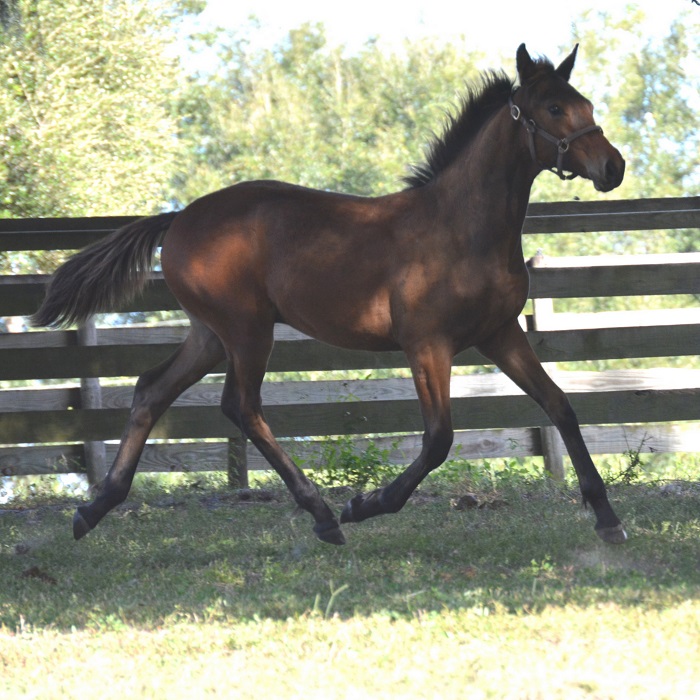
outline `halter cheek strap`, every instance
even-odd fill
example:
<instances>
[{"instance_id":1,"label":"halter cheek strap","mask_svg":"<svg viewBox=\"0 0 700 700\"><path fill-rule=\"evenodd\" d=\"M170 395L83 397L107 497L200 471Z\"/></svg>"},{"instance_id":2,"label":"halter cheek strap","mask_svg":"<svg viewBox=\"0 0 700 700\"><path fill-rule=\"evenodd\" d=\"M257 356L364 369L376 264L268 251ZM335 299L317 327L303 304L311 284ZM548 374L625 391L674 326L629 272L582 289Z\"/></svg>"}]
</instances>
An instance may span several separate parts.
<instances>
[{"instance_id":1,"label":"halter cheek strap","mask_svg":"<svg viewBox=\"0 0 700 700\"><path fill-rule=\"evenodd\" d=\"M514 104L511 97L509 103L511 117L522 124L525 128L528 134L529 149L533 160L544 169L553 172L562 180L570 180L575 178L577 174L564 175L563 161L571 142L583 135L593 132L604 132L599 125L591 125L566 136L562 138L558 138L539 127L534 120L524 117L519 107ZM558 154L556 166L549 169L541 163L537 157L535 139L537 134L557 147Z\"/></svg>"}]
</instances>

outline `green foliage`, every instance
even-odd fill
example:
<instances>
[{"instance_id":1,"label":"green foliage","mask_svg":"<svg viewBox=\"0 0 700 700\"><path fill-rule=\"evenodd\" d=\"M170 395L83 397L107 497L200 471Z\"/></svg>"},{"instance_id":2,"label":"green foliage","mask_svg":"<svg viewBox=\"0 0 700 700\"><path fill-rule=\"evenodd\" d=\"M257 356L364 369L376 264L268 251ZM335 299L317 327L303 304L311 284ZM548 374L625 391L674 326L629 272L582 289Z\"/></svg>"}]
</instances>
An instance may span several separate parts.
<instances>
[{"instance_id":1,"label":"green foliage","mask_svg":"<svg viewBox=\"0 0 700 700\"><path fill-rule=\"evenodd\" d=\"M167 55L165 4L124 1L105 4L102 0L30 1L20 2L21 31L0 33L0 135L0 146L3 156L0 162L0 206L5 216L70 216L152 212L164 205L164 188L172 168L176 147L174 122L168 113L167 96L176 86L176 61Z\"/></svg>"},{"instance_id":2,"label":"green foliage","mask_svg":"<svg viewBox=\"0 0 700 700\"><path fill-rule=\"evenodd\" d=\"M644 467L643 460L641 453L645 441L643 440L641 444L635 447L631 447L624 453L624 457L629 461L620 472L613 478L608 478L607 481L608 484L618 481L627 485L640 481Z\"/></svg>"},{"instance_id":3,"label":"green foliage","mask_svg":"<svg viewBox=\"0 0 700 700\"><path fill-rule=\"evenodd\" d=\"M317 466L311 476L318 483L323 486L349 486L358 490L362 490L368 487L376 487L386 484L397 475L401 469L395 465L389 464L390 449L381 449L373 442L369 442L365 448L361 450L354 445L352 437L348 436L325 441Z\"/></svg>"},{"instance_id":4,"label":"green foliage","mask_svg":"<svg viewBox=\"0 0 700 700\"><path fill-rule=\"evenodd\" d=\"M0 217L53 217L149 213L162 209L167 201L167 186L177 153L176 122L170 112L168 101L177 84L177 62L168 51L172 40L165 34L173 15L169 2L137 2L130 0L106 3L101 0L66 0L61 2L20 0L14 4L16 20L0 30ZM63 258L63 253L0 253L1 272L51 272Z\"/></svg>"},{"instance_id":5,"label":"green foliage","mask_svg":"<svg viewBox=\"0 0 700 700\"><path fill-rule=\"evenodd\" d=\"M177 62L169 51L172 41L167 35L174 13L184 11L186 3L120 1L107 3L100 0L20 0L12 5L15 18L0 29L0 217L53 217L149 213L162 209L167 201L167 186L177 154L176 122L169 110L169 98L177 87ZM0 271L44 272L53 270L63 257L55 253L0 254Z\"/></svg>"},{"instance_id":6,"label":"green foliage","mask_svg":"<svg viewBox=\"0 0 700 700\"><path fill-rule=\"evenodd\" d=\"M280 179L319 188L378 195L397 189L409 163L419 160L430 133L440 129L441 114L452 106L465 81L474 80L482 57L457 47L428 41L406 42L402 50L387 54L371 41L353 56L327 42L322 25L305 25L291 32L283 43L264 49L254 49L246 30L205 38L220 49L220 69L210 75L192 77L179 105L183 131L192 158L175 179L176 196L182 203L213 189L247 179ZM616 198L681 195L698 189L700 134L695 117L698 77L691 64L698 53L697 15L689 11L672 25L668 36L654 41L643 36L643 12L633 8L621 14L585 12L574 26L572 41L582 42L573 83L594 100L599 118L612 142L620 147L628 162L628 175L622 188L609 195ZM603 235L576 242L576 253L595 253L607 248L620 252L620 243L631 243L643 253L669 249L664 239L656 236L653 240ZM532 199L544 200L599 197L587 182L562 183L546 173L536 183ZM558 236L556 242L547 237L548 251L562 243L558 255L567 253L566 237Z\"/></svg>"},{"instance_id":7,"label":"green foliage","mask_svg":"<svg viewBox=\"0 0 700 700\"><path fill-rule=\"evenodd\" d=\"M244 33L220 37L221 69L205 77L192 78L180 104L183 132L191 154L188 167L175 178L177 200L186 202L209 191L246 179L279 179L312 187L376 196L399 189L408 164L421 159L423 146L441 121L441 112L454 100L464 81L476 77L478 56L461 53L456 47L429 41L406 43L401 53L386 54L372 41L355 55L347 56L341 46L329 46L322 25L305 25L291 32L285 42L267 49L252 49Z\"/></svg>"},{"instance_id":8,"label":"green foliage","mask_svg":"<svg viewBox=\"0 0 700 700\"><path fill-rule=\"evenodd\" d=\"M439 131L445 110L452 109L465 82L476 78L484 58L459 46L428 40L409 42L390 53L371 41L354 54L328 42L322 25L305 25L291 31L284 41L266 48L253 48L255 26L191 37L193 51L208 45L219 51L218 69L206 75L188 75L186 57L178 66L172 41L184 15L202 10L199 0L141 2L16 0L0 34L0 216L71 216L153 212L169 203L184 204L205 193L242 180L272 178L323 188L376 196L399 189L409 164L420 161L432 131ZM582 43L573 83L593 99L607 134L629 161L626 182L611 197L678 195L697 191L699 140L697 111L698 78L692 62L700 52L697 12L680 17L663 40L653 41L643 36L640 10L626 10L623 15L584 13L575 24L572 39ZM683 231L670 234L618 234L530 237L525 241L528 255L541 246L549 255L698 250L697 231ZM535 183L534 200L598 197L587 182L562 183L546 173ZM28 256L15 256L16 270L41 271L57 264L54 255L38 266Z\"/></svg>"},{"instance_id":9,"label":"green foliage","mask_svg":"<svg viewBox=\"0 0 700 700\"><path fill-rule=\"evenodd\" d=\"M541 458L521 458L470 460L461 459L458 455L439 467L430 477L432 483L447 484L454 488L471 491L498 491L505 488L520 488L533 481L542 480L544 472Z\"/></svg>"}]
</instances>

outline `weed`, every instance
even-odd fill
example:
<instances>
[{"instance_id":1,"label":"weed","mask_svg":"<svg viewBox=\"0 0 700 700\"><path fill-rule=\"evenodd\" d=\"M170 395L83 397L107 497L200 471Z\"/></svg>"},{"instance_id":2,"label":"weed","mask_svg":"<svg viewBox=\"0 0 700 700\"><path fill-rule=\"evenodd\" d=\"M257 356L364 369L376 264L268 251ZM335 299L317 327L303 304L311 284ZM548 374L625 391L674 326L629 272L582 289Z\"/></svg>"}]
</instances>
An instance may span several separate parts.
<instances>
[{"instance_id":1,"label":"weed","mask_svg":"<svg viewBox=\"0 0 700 700\"><path fill-rule=\"evenodd\" d=\"M314 474L315 480L322 486L334 486L347 485L357 489L364 489L370 486L380 486L395 477L400 471L399 467L389 464L390 449L380 449L375 443L371 442L363 449L359 450L350 437L342 437L334 440L328 440L324 445L320 458L320 464Z\"/></svg>"},{"instance_id":2,"label":"weed","mask_svg":"<svg viewBox=\"0 0 700 700\"><path fill-rule=\"evenodd\" d=\"M646 434L642 439L637 447L630 448L622 454L627 461L627 463L618 474L608 477L606 481L608 484L621 483L628 485L639 481L644 471L644 463L641 454L643 448L649 438Z\"/></svg>"},{"instance_id":3,"label":"weed","mask_svg":"<svg viewBox=\"0 0 700 700\"><path fill-rule=\"evenodd\" d=\"M336 589L332 580L329 582L330 596L328 602L326 605L323 615L323 619L327 620L330 619L336 599L341 594L349 588L349 584L345 584ZM316 596L312 612L312 614L321 614L321 595L319 592Z\"/></svg>"},{"instance_id":4,"label":"weed","mask_svg":"<svg viewBox=\"0 0 700 700\"><path fill-rule=\"evenodd\" d=\"M551 557L548 553L540 562L535 559L530 560L529 572L534 578L550 575L554 572L554 565Z\"/></svg>"},{"instance_id":5,"label":"weed","mask_svg":"<svg viewBox=\"0 0 700 700\"><path fill-rule=\"evenodd\" d=\"M505 487L521 487L542 480L542 467L532 459L525 460L515 458L505 459L472 461L461 459L453 459L448 461L435 472L435 480L454 487L459 486L460 490L495 491Z\"/></svg>"}]
</instances>

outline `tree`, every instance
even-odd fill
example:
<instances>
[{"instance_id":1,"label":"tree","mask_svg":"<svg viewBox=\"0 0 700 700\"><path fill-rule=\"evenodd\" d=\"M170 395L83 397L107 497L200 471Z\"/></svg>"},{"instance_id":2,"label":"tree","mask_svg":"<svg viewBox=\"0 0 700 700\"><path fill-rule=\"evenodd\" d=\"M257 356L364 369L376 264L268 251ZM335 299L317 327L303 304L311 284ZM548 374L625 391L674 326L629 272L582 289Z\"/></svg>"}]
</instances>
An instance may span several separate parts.
<instances>
[{"instance_id":1,"label":"tree","mask_svg":"<svg viewBox=\"0 0 700 700\"><path fill-rule=\"evenodd\" d=\"M170 41L165 31L183 6L143 0L124 0L106 3L101 0L4 0L0 16L0 217L101 215L113 213L152 212L165 205L166 188L177 148L175 121L168 108L168 98L177 86L177 60L168 52Z\"/></svg>"},{"instance_id":2,"label":"tree","mask_svg":"<svg viewBox=\"0 0 700 700\"><path fill-rule=\"evenodd\" d=\"M345 56L342 46L328 46L322 25L305 25L289 33L287 41L265 50L252 50L244 35L230 35L222 39L221 70L204 78L192 78L180 106L183 133L189 145L189 167L175 178L176 198L183 203L212 190L241 180L275 178L313 187L375 196L399 189L409 163L422 159L422 148L441 119L446 100L454 99L464 80L476 77L476 56L463 54L455 46L426 41L405 44L403 51L387 55L371 41L357 55Z\"/></svg>"},{"instance_id":3,"label":"tree","mask_svg":"<svg viewBox=\"0 0 700 700\"><path fill-rule=\"evenodd\" d=\"M285 42L265 50L252 50L245 33L222 37L221 69L203 79L192 78L180 106L183 132L190 152L189 165L176 179L176 197L183 203L210 190L241 180L273 177L322 188L377 195L399 188L408 163L421 159L423 145L440 125L442 112L453 103L465 80L474 79L479 58L454 46L427 41L407 42L401 51L386 55L371 41L355 56L345 56L342 47L328 45L321 25L307 25L291 32ZM628 9L621 19L606 13L584 13L575 26L572 41L582 42L573 83L595 102L598 117L611 141L620 147L629 164L625 183L611 198L676 195L696 191L700 180L700 134L693 103L700 89L697 74L685 69L698 54L697 17L690 15L677 21L662 42L643 37L641 11ZM546 173L535 182L533 201L599 197L583 180L564 184ZM605 242L591 239L590 253Z\"/></svg>"}]
</instances>

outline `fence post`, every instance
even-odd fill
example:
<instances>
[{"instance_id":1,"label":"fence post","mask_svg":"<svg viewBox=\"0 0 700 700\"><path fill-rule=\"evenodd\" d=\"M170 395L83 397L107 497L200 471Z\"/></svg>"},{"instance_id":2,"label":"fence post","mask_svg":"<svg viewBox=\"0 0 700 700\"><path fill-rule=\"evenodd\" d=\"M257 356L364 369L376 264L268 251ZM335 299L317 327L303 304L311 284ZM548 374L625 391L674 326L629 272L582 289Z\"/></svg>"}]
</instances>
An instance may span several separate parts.
<instances>
[{"instance_id":1,"label":"fence post","mask_svg":"<svg viewBox=\"0 0 700 700\"><path fill-rule=\"evenodd\" d=\"M555 480L564 480L564 466L563 462L564 446L558 430L553 426L543 426L539 429L545 469ZM546 330L554 317L553 300L549 299L533 299L533 330ZM531 260L531 267L544 267L546 264L543 252L539 249L536 254ZM556 363L542 363L546 372L554 379L556 372Z\"/></svg>"},{"instance_id":2,"label":"fence post","mask_svg":"<svg viewBox=\"0 0 700 700\"><path fill-rule=\"evenodd\" d=\"M229 486L234 489L245 489L249 487L246 446L246 437L241 432L239 435L228 439L227 464Z\"/></svg>"},{"instance_id":3,"label":"fence post","mask_svg":"<svg viewBox=\"0 0 700 700\"><path fill-rule=\"evenodd\" d=\"M98 441L87 441L83 445L86 471L90 486L99 483L106 475L107 470L106 463L106 450L104 442ZM99 378L88 377L80 379L80 392L81 408L86 409L98 409L102 407L102 396ZM93 317L78 326L77 333L78 345L87 346L93 346L97 345L96 329Z\"/></svg>"}]
</instances>

